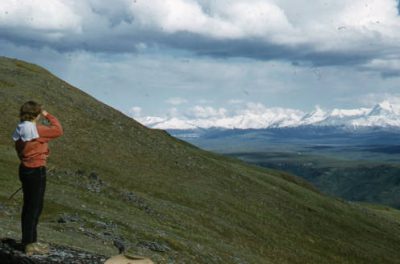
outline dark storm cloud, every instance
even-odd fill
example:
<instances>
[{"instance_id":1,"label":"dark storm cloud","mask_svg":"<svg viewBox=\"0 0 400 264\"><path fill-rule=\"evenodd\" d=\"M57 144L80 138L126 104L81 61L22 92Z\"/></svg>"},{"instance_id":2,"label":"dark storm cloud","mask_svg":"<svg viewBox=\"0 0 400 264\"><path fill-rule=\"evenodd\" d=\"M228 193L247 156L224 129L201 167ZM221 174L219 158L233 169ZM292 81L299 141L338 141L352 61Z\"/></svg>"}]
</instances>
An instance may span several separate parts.
<instances>
[{"instance_id":1,"label":"dark storm cloud","mask_svg":"<svg viewBox=\"0 0 400 264\"><path fill-rule=\"evenodd\" d=\"M195 53L199 55L219 58L240 57L261 60L279 60L290 61L299 65L302 63L311 64L315 66L342 65L354 65L364 63L377 55L367 51L356 53L348 51L335 52L331 51L321 52L316 51L314 46L307 44L300 45L293 47L268 43L255 39L237 40L233 41L227 40L218 40L201 37L188 33L180 33L172 35L166 35L161 39L155 41L155 43L163 43L170 47L193 51Z\"/></svg>"},{"instance_id":2,"label":"dark storm cloud","mask_svg":"<svg viewBox=\"0 0 400 264\"><path fill-rule=\"evenodd\" d=\"M122 35L113 33L106 37L99 36L94 34L86 33L82 35L72 35L63 37L58 40L51 43L47 40L39 37L27 29L22 29L16 34L13 30L5 29L0 29L0 39L8 41L17 45L26 46L37 48L50 47L61 52L70 52L78 50L82 50L90 52L111 53L136 53L141 45L146 45L146 48L157 50L161 50L167 48L190 51L199 56L205 56L219 58L229 58L236 57L249 58L259 60L278 60L289 61L301 65L327 66L338 65L358 65L364 63L377 56L376 52L331 51L319 52L315 50L315 47L309 44L304 44L293 47L264 42L255 39L237 40L217 40L191 33L184 33L166 34L162 32L142 31L138 31L130 35Z\"/></svg>"}]
</instances>

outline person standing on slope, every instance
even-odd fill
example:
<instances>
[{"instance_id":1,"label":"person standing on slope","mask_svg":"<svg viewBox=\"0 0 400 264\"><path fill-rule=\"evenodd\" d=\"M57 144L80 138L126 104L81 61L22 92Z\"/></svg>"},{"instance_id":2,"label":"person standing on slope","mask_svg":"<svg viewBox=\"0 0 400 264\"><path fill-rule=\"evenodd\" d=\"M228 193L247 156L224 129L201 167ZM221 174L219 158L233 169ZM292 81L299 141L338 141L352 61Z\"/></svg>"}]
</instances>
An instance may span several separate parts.
<instances>
[{"instance_id":1,"label":"person standing on slope","mask_svg":"<svg viewBox=\"0 0 400 264\"><path fill-rule=\"evenodd\" d=\"M63 135L63 130L61 124L54 116L42 109L43 106L34 101L28 101L21 106L20 111L20 122L13 134L12 137L15 142L15 148L21 162L19 166L19 178L22 184L23 196L23 206L21 218L22 238L21 244L25 251L29 244L34 245L33 243L37 242L37 225L42 211L44 200L44 196L46 185L46 160L49 155L48 142L53 139ZM41 115L50 122L49 126L38 124Z\"/></svg>"}]
</instances>

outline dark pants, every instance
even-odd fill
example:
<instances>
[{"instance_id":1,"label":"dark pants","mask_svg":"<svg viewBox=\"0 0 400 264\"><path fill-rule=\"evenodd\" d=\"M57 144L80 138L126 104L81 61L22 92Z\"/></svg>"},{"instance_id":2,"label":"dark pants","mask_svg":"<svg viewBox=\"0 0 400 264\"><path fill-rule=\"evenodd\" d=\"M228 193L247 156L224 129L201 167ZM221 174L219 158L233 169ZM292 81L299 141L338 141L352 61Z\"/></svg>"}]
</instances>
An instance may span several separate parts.
<instances>
[{"instance_id":1,"label":"dark pants","mask_svg":"<svg viewBox=\"0 0 400 264\"><path fill-rule=\"evenodd\" d=\"M39 219L41 213L43 208L44 196L46 185L46 167L43 166L35 168L30 168L26 167L21 164L19 168L19 177L22 184L23 194L23 206L21 218L22 238L22 244L27 244L32 243L37 241L37 226Z\"/></svg>"}]
</instances>

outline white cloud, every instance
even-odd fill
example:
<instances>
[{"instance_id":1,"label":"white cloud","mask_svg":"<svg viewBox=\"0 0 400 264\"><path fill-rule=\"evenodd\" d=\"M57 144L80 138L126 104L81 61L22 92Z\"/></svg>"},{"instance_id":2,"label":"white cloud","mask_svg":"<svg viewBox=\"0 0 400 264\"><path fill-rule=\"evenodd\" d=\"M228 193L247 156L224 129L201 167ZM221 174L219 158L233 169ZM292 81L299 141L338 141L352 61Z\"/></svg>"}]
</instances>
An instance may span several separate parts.
<instances>
[{"instance_id":1,"label":"white cloud","mask_svg":"<svg viewBox=\"0 0 400 264\"><path fill-rule=\"evenodd\" d=\"M188 102L186 99L179 97L172 97L166 100L167 103L172 105L176 105L176 106L184 104Z\"/></svg>"},{"instance_id":2,"label":"white cloud","mask_svg":"<svg viewBox=\"0 0 400 264\"><path fill-rule=\"evenodd\" d=\"M129 111L129 114L133 117L140 117L142 113L142 108L137 106L132 107Z\"/></svg>"},{"instance_id":3,"label":"white cloud","mask_svg":"<svg viewBox=\"0 0 400 264\"><path fill-rule=\"evenodd\" d=\"M399 22L397 6L397 1L393 0L371 0L365 1L352 1L346 5L338 18L338 22L346 26L353 27L364 30L383 30L383 32L388 29L392 26L399 26ZM392 32L385 32L388 33L394 33Z\"/></svg>"},{"instance_id":4,"label":"white cloud","mask_svg":"<svg viewBox=\"0 0 400 264\"><path fill-rule=\"evenodd\" d=\"M346 0L333 0L314 3L310 5L309 1L301 0L295 2L286 0L233 0L210 1L176 0L167 1L159 0L139 0L130 6L134 15L139 18L140 25L148 28L157 29L167 33L188 32L219 39L237 39L258 38L258 41L266 41L272 43L289 45L306 44L314 44L316 49L330 50L357 49L365 41L376 43L383 40L394 44L399 38L400 21L396 0L355 0L350 2Z\"/></svg>"},{"instance_id":5,"label":"white cloud","mask_svg":"<svg viewBox=\"0 0 400 264\"><path fill-rule=\"evenodd\" d=\"M133 50L157 43L171 45L176 48L184 48L198 50L198 46L165 40L168 35L179 33L192 33L208 39L240 40L257 44L262 47L268 44L282 45L289 48L298 47L300 55L306 45L319 52L340 51L362 52L360 51L374 51L382 55L382 48L397 47L400 40L400 20L396 0L337 0L315 1L311 4L308 0L223 0L216 1L176 0L138 0L134 1L117 0L112 3L98 0L2 0L0 4L0 29L6 30L11 38L16 36L26 38L41 39L48 44L63 46L66 40L70 47L118 52L119 47L122 53L128 49ZM21 35L28 29L35 30L37 34ZM109 40L119 38L118 42ZM193 38L194 43L198 40Z\"/></svg>"},{"instance_id":6,"label":"white cloud","mask_svg":"<svg viewBox=\"0 0 400 264\"><path fill-rule=\"evenodd\" d=\"M400 55L394 55L384 58L379 58L371 60L365 64L360 66L360 70L361 69L369 71L376 71L381 72L382 76L385 77L400 77Z\"/></svg>"},{"instance_id":7,"label":"white cloud","mask_svg":"<svg viewBox=\"0 0 400 264\"><path fill-rule=\"evenodd\" d=\"M77 33L81 32L82 20L83 19L77 10L78 8L73 1L51 0L33 0L29 1L17 0L2 0L0 4L0 28L7 28L16 30L21 29L29 29L42 32L44 36L51 40L56 39L68 33Z\"/></svg>"},{"instance_id":8,"label":"white cloud","mask_svg":"<svg viewBox=\"0 0 400 264\"><path fill-rule=\"evenodd\" d=\"M354 52L368 50L376 50L377 46L386 45L395 46L399 39L400 18L398 15L397 0L359 0L349 1L345 0L315 1L311 4L306 0L299 0L295 2L288 0L276 0L277 5L281 6L287 15L289 20L300 31L301 37L305 43L313 44L316 49L322 51L350 51Z\"/></svg>"},{"instance_id":9,"label":"white cloud","mask_svg":"<svg viewBox=\"0 0 400 264\"><path fill-rule=\"evenodd\" d=\"M386 102L384 101L391 103L391 104L400 106L400 93L395 94L389 93L368 93L370 94L363 95L359 97L359 102L365 105L370 107L375 105L380 102Z\"/></svg>"},{"instance_id":10,"label":"white cloud","mask_svg":"<svg viewBox=\"0 0 400 264\"><path fill-rule=\"evenodd\" d=\"M172 0L168 1L160 0L153 0L147 1L139 0L132 3L130 7L133 14L138 20L138 24L142 27L160 31L168 33L189 32L217 39L245 39L249 37L255 37L266 40L272 40L278 43L285 43L295 40L294 35L301 36L289 22L284 10L272 1L266 0L260 0L246 1L242 0L210 2L207 4L202 1L186 0Z\"/></svg>"},{"instance_id":11,"label":"white cloud","mask_svg":"<svg viewBox=\"0 0 400 264\"><path fill-rule=\"evenodd\" d=\"M180 113L178 109L179 108L173 107L171 108L169 108L167 112L167 116L170 117L176 117L180 115Z\"/></svg>"},{"instance_id":12,"label":"white cloud","mask_svg":"<svg viewBox=\"0 0 400 264\"><path fill-rule=\"evenodd\" d=\"M224 108L220 108L216 109L210 106L201 106L197 105L190 109L189 114L186 115L189 116L197 118L220 118L225 116L227 112L228 111Z\"/></svg>"},{"instance_id":13,"label":"white cloud","mask_svg":"<svg viewBox=\"0 0 400 264\"><path fill-rule=\"evenodd\" d=\"M242 32L241 37L259 37L263 39L269 39L277 43L285 43L296 40L292 37L298 34L291 23L289 22L284 10L276 4L271 1L236 1L234 4L226 3L220 7L218 11L222 13L224 17L228 18L229 22L235 26ZM285 35L281 33L285 31Z\"/></svg>"},{"instance_id":14,"label":"white cloud","mask_svg":"<svg viewBox=\"0 0 400 264\"><path fill-rule=\"evenodd\" d=\"M400 71L400 61L396 58L389 58L385 60L379 59L375 59L370 61L366 66L369 67L374 68L372 67L383 68L387 68Z\"/></svg>"}]
</instances>

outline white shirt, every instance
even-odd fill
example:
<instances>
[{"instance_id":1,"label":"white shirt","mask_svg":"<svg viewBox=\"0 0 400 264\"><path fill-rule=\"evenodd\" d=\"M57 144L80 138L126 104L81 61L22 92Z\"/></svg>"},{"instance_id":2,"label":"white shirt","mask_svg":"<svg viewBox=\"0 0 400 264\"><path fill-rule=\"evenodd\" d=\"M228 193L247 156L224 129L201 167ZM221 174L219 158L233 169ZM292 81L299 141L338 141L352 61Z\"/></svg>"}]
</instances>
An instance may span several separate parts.
<instances>
[{"instance_id":1,"label":"white shirt","mask_svg":"<svg viewBox=\"0 0 400 264\"><path fill-rule=\"evenodd\" d=\"M19 123L12 136L12 137L14 141L18 141L20 139L25 142L25 141L29 141L40 137L39 136L37 129L36 124L30 121L24 121Z\"/></svg>"}]
</instances>

